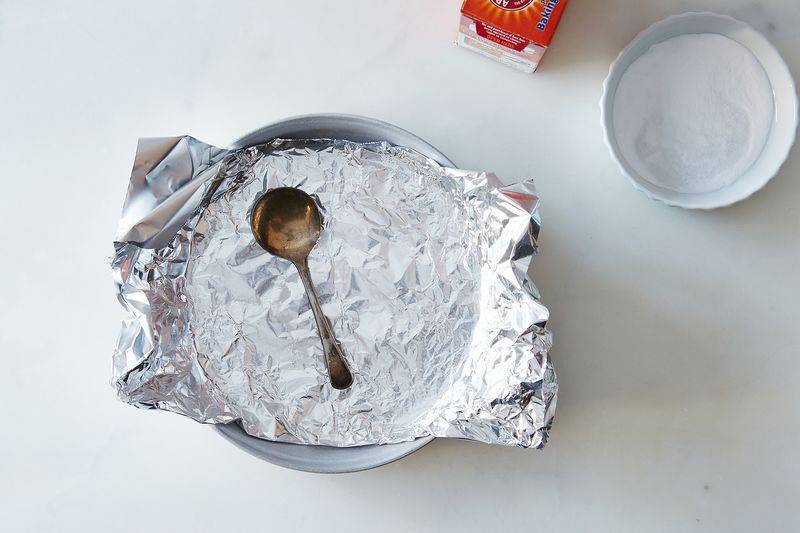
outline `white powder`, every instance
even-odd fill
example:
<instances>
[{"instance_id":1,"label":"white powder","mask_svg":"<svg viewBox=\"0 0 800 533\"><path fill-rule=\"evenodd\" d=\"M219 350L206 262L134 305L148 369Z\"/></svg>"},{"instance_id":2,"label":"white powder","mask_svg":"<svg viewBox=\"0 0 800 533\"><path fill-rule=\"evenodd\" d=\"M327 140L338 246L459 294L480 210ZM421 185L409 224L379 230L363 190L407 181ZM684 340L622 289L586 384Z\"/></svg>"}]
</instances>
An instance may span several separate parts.
<instances>
[{"instance_id":1,"label":"white powder","mask_svg":"<svg viewBox=\"0 0 800 533\"><path fill-rule=\"evenodd\" d=\"M620 80L615 97L613 115L614 133L622 155L638 174L653 184L678 192L699 193L714 191L730 184L747 171L761 153L771 127L774 106L771 85L761 65L749 50L733 40L719 34L693 34L675 37L655 45L630 65Z\"/></svg>"}]
</instances>

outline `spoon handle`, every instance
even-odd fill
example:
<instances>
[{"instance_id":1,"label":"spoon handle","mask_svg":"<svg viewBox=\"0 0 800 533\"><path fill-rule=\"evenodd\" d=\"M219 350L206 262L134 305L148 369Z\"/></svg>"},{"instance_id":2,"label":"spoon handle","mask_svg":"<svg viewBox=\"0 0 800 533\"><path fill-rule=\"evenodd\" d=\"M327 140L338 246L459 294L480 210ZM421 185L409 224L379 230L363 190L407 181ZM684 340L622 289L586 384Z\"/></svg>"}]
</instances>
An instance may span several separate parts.
<instances>
[{"instance_id":1,"label":"spoon handle","mask_svg":"<svg viewBox=\"0 0 800 533\"><path fill-rule=\"evenodd\" d=\"M335 335L328 319L323 312L310 275L307 259L295 264L305 288L317 326L318 332L322 345L327 369L332 386L336 389L346 389L352 384L353 379L344 357L342 348Z\"/></svg>"}]
</instances>

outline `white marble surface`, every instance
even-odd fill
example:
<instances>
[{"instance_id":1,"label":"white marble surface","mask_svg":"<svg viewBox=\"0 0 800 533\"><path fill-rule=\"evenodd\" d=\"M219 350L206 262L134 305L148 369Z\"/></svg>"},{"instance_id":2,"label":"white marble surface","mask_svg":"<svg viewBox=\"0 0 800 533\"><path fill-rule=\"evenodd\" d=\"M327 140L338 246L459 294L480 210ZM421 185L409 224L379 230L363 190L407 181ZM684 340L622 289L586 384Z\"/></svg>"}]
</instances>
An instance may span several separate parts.
<instances>
[{"instance_id":1,"label":"white marble surface","mask_svg":"<svg viewBox=\"0 0 800 533\"><path fill-rule=\"evenodd\" d=\"M597 103L608 64L636 32L664 16L687 10L715 10L741 18L764 32L783 54L796 76L800 74L800 4L795 1L697 1L571 0L553 46L538 73L528 77L453 46L459 0L328 1L226 1L48 2L0 0L0 158L3 188L0 197L0 340L3 360L0 391L6 425L0 438L0 517L5 531L513 531L797 531L800 527L800 386L798 325L800 292L800 155L796 148L781 173L760 194L735 207L713 212L688 212L654 203L632 189L608 157L601 136ZM111 349L122 312L114 299L107 261L137 137L188 133L223 146L240 134L282 117L311 112L351 112L391 121L426 138L463 167L493 169L506 178L537 176L544 203L543 245L535 272L558 339L553 353L561 383L558 417L548 449L537 452L442 440L395 464L369 472L329 477L283 470L245 455L202 426L174 415L136 410L116 401L109 386Z\"/></svg>"}]
</instances>

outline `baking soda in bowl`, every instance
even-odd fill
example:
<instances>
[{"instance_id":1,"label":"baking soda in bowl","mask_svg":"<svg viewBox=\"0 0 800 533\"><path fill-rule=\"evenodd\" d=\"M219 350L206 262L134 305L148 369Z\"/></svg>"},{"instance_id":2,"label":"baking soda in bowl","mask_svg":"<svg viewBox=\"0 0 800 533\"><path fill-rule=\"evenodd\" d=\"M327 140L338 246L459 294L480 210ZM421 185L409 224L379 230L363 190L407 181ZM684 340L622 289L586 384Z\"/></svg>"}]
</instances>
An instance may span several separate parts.
<instances>
[{"instance_id":1,"label":"baking soda in bowl","mask_svg":"<svg viewBox=\"0 0 800 533\"><path fill-rule=\"evenodd\" d=\"M654 45L630 65L621 78L616 91L613 110L613 131L621 154L632 168L643 178L655 185L681 193L705 193L721 189L734 182L749 169L759 156L766 142L773 121L774 107L771 85L763 67L749 50L735 41L721 34L683 34Z\"/></svg>"}]
</instances>

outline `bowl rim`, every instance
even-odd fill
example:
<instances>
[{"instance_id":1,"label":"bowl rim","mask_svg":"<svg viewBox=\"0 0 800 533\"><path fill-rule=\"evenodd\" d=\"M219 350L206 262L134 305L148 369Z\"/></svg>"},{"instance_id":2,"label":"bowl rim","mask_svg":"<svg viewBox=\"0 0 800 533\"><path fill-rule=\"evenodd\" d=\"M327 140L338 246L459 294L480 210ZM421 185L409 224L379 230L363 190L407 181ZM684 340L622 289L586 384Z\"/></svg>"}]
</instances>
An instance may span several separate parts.
<instances>
[{"instance_id":1,"label":"bowl rim","mask_svg":"<svg viewBox=\"0 0 800 533\"><path fill-rule=\"evenodd\" d=\"M796 140L798 120L798 99L795 81L785 60L775 46L760 32L747 23L731 16L707 11L697 12L691 11L669 16L654 23L638 33L618 54L611 64L602 86L602 95L599 103L604 141L613 161L635 189L643 193L649 198L671 206L692 209L709 210L728 206L747 199L761 189L773 178L777 175L787 159ZM750 33L751 37L762 42L765 48L775 59L775 65L785 74L791 96L787 103L787 108L791 107L791 116L786 117L792 123L785 146L775 159L775 163L757 179L752 179L752 186L735 195L725 195L722 191L726 191L749 173L749 169L735 181L727 186L717 190L699 194L683 193L683 199L667 198L657 192L661 188L628 169L612 140L613 132L613 102L609 103L609 97L616 94L616 87L630 63L620 72L622 62L641 41L685 19L715 19L736 25ZM765 66L749 45L736 41L746 47L756 58L764 69L772 86L773 98L775 97L775 88ZM763 156L763 149L753 165ZM612 86L612 81L619 72L615 82ZM719 33L709 29L708 33ZM688 31L682 34L697 33ZM772 142L769 136L766 143ZM772 129L776 125L773 119ZM774 104L777 110L777 100Z\"/></svg>"},{"instance_id":2,"label":"bowl rim","mask_svg":"<svg viewBox=\"0 0 800 533\"><path fill-rule=\"evenodd\" d=\"M434 440L433 436L420 437L410 441L392 444L347 447L315 446L265 440L250 435L236 422L211 426L217 433L240 449L258 458L273 464L295 470L316 473L348 473L366 470L389 464L417 451ZM239 137L228 148L235 149L261 144L276 139L341 138L358 142L384 141L415 150L444 166L458 168L451 160L431 144L406 130L387 122L358 115L329 113L293 116L273 122Z\"/></svg>"}]
</instances>

